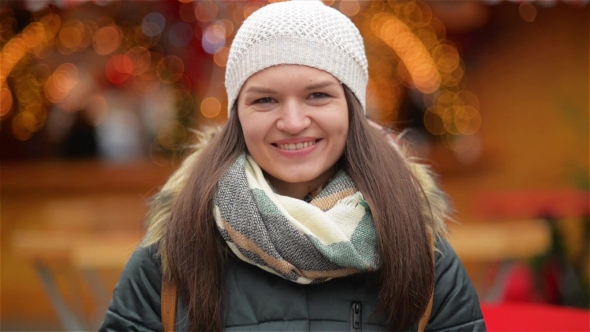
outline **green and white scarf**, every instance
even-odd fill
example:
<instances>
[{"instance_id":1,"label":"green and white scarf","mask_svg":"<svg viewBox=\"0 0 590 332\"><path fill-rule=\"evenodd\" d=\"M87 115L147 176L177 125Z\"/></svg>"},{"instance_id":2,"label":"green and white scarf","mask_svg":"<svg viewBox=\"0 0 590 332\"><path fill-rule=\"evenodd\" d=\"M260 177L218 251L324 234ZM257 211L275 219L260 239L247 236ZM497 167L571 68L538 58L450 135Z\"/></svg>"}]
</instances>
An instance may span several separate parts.
<instances>
[{"instance_id":1,"label":"green and white scarf","mask_svg":"<svg viewBox=\"0 0 590 332\"><path fill-rule=\"evenodd\" d=\"M341 171L308 203L302 200L280 195L274 192L266 180L261 169L249 155L243 154L228 169L220 180L214 200L214 213L217 226L229 247L240 259L291 281L303 284L316 283L365 271L375 271L382 265L378 249L375 227L366 201L345 172Z\"/></svg>"}]
</instances>

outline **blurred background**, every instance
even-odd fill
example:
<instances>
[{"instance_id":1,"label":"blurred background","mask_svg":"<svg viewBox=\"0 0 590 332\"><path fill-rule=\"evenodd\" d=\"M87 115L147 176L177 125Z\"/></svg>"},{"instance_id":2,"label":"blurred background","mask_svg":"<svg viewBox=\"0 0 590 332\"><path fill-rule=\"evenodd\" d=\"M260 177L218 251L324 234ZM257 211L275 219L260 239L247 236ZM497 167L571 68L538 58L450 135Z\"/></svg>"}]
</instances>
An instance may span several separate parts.
<instances>
[{"instance_id":1,"label":"blurred background","mask_svg":"<svg viewBox=\"0 0 590 332\"><path fill-rule=\"evenodd\" d=\"M229 46L242 21L267 1L229 1L40 0L2 1L0 7L0 206L1 284L0 329L5 330L93 330L99 325L124 262L140 240L147 200L165 181L195 141L193 130L225 122L227 116L223 77ZM416 155L434 168L456 211L450 226L450 239L467 268L484 305L488 326L497 330L590 330L589 313L589 92L590 7L587 0L553 0L387 1L324 0L353 20L364 37L369 60L368 114L377 123L401 132ZM533 318L518 328L528 315Z\"/></svg>"}]
</instances>

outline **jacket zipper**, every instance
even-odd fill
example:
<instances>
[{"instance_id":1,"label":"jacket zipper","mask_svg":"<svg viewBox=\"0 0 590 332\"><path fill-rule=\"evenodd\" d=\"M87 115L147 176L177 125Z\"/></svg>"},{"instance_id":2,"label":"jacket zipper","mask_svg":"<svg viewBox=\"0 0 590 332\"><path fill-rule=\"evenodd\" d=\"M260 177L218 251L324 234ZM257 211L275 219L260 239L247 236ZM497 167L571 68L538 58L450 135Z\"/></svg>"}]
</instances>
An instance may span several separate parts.
<instances>
[{"instance_id":1,"label":"jacket zipper","mask_svg":"<svg viewBox=\"0 0 590 332\"><path fill-rule=\"evenodd\" d=\"M360 302L352 302L351 307L351 321L350 330L353 331L362 331L362 306Z\"/></svg>"}]
</instances>

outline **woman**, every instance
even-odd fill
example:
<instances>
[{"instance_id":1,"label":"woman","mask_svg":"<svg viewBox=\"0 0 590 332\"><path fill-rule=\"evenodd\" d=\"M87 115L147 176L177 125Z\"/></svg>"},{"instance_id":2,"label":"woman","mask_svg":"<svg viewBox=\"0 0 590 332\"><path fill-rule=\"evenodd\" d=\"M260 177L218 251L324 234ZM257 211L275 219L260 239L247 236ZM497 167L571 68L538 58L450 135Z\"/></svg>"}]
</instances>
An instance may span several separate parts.
<instances>
[{"instance_id":1,"label":"woman","mask_svg":"<svg viewBox=\"0 0 590 332\"><path fill-rule=\"evenodd\" d=\"M225 126L190 156L153 199L146 237L129 261L117 285L101 331L162 331L162 281L177 288L176 330L408 330L423 329L444 331L485 329L476 294L463 267L444 238L445 199L424 167L412 162L365 119L365 94L368 76L363 40L350 19L318 1L272 3L247 18L233 41L226 70L229 118Z\"/></svg>"}]
</instances>

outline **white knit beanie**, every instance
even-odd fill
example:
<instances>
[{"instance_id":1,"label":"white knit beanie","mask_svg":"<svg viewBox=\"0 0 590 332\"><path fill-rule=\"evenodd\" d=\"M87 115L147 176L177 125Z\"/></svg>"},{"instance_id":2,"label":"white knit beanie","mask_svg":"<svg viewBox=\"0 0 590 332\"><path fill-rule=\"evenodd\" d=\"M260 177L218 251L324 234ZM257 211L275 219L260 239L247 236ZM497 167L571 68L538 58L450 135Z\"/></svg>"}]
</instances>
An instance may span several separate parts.
<instances>
[{"instance_id":1,"label":"white knit beanie","mask_svg":"<svg viewBox=\"0 0 590 332\"><path fill-rule=\"evenodd\" d=\"M225 76L225 84L228 97L228 115L231 110L245 81L254 74L268 67L284 64L293 64L309 66L328 72L350 88L362 105L366 114L366 90L368 79L368 67L363 40L356 26L343 14L319 1L288 1L270 4L256 11L245 20L236 34L230 49Z\"/></svg>"}]
</instances>

